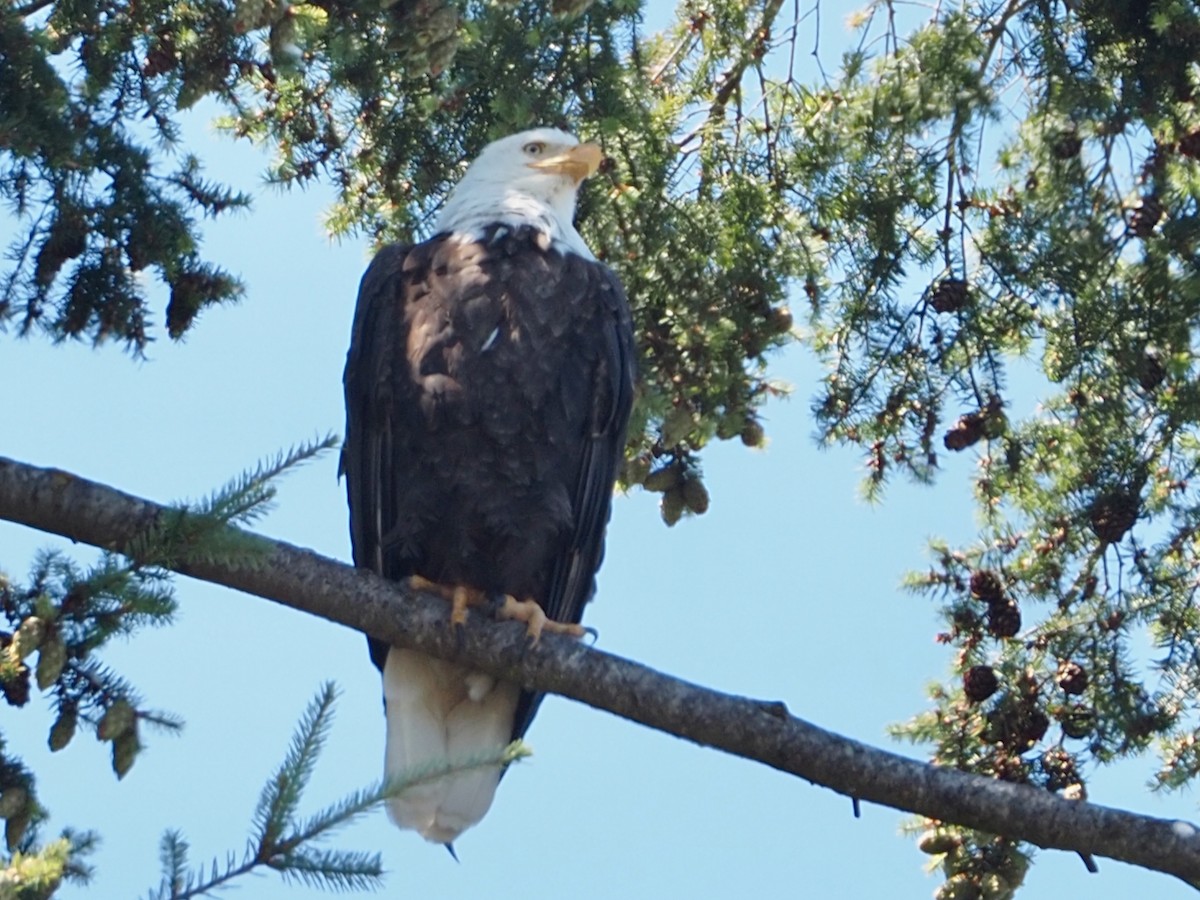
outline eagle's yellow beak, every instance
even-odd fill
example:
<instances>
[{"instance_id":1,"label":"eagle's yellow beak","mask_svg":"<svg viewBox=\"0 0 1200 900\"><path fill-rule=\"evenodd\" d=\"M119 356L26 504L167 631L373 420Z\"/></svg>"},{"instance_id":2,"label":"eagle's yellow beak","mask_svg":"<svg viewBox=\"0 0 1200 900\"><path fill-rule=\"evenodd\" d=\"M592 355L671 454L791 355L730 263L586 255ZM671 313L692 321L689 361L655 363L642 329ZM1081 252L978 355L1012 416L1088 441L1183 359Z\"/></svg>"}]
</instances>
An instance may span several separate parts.
<instances>
[{"instance_id":1,"label":"eagle's yellow beak","mask_svg":"<svg viewBox=\"0 0 1200 900\"><path fill-rule=\"evenodd\" d=\"M560 154L528 163L531 168L569 176L578 183L596 172L603 158L603 153L599 145L594 143L582 143L574 146Z\"/></svg>"}]
</instances>

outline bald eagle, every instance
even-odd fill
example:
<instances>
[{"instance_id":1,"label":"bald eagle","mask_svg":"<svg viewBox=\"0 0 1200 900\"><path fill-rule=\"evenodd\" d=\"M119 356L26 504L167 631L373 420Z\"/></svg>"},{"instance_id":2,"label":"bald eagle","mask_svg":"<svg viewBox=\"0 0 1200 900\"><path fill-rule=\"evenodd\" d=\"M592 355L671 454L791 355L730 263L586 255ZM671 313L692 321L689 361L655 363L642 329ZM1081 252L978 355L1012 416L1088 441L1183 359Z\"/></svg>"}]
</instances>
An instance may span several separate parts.
<instances>
[{"instance_id":1,"label":"bald eagle","mask_svg":"<svg viewBox=\"0 0 1200 900\"><path fill-rule=\"evenodd\" d=\"M440 593L452 603L451 622L463 622L470 606L481 605L526 621L533 640L545 629L579 635L583 607L592 596L632 401L635 368L632 324L625 294L613 272L596 260L573 225L577 190L603 159L600 148L556 129L535 129L494 141L471 163L441 210L433 237L419 244L385 246L362 278L344 377L347 424L341 467L347 483L354 562L383 576ZM386 721L385 772L389 777L427 762L473 757L525 735L541 696L491 676L371 639L369 655L382 674ZM446 846L487 813L500 777L499 770L476 770L410 789L389 803L389 815L396 824Z\"/></svg>"}]
</instances>

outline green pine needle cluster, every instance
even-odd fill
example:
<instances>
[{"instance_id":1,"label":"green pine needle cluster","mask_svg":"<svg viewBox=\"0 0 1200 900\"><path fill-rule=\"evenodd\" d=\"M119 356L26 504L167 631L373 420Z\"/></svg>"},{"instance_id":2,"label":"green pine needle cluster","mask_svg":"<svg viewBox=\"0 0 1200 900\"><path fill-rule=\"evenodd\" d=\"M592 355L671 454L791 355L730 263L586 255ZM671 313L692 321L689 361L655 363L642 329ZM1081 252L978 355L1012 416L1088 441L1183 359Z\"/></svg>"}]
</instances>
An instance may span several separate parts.
<instances>
[{"instance_id":1,"label":"green pine needle cluster","mask_svg":"<svg viewBox=\"0 0 1200 900\"><path fill-rule=\"evenodd\" d=\"M230 531L224 526L253 524L270 511L276 494L276 483L282 475L340 446L340 437L330 433L322 437L303 442L266 460L247 470L202 500L176 504L169 513L130 541L123 552L141 567L153 567L157 571L178 566L190 561L222 561L247 566L262 565L266 557L264 545L252 535Z\"/></svg>"},{"instance_id":2,"label":"green pine needle cluster","mask_svg":"<svg viewBox=\"0 0 1200 900\"><path fill-rule=\"evenodd\" d=\"M95 849L97 838L92 833L78 834L67 831L59 838L36 850L17 850L4 861L0 870L0 898L7 900L49 900L65 880L85 885L93 872L83 859Z\"/></svg>"},{"instance_id":3,"label":"green pine needle cluster","mask_svg":"<svg viewBox=\"0 0 1200 900\"><path fill-rule=\"evenodd\" d=\"M1200 121L1194 101L1200 93L1200 12L1174 0L1136 4L956 3L904 34L877 4L862 25L863 45L808 103L812 124L795 147L812 207L827 239L828 285L810 292L814 344L831 366L813 411L827 441L859 445L866 453L868 495L879 498L896 473L932 482L948 456L964 452L978 461L972 480L982 526L975 542L934 544L929 569L911 576L909 586L940 605L954 676L931 690L931 706L896 732L931 748L934 761L1083 799L1090 768L1155 748L1162 758L1159 786L1183 787L1199 773L1200 621L1195 612L1200 513L1195 487L1200 431L1195 352L1200 290L1194 262L1200 242ZM987 882L1017 872L989 837L933 822L946 879L943 897L976 897ZM1150 638L1154 658L1137 651Z\"/></svg>"},{"instance_id":4,"label":"green pine needle cluster","mask_svg":"<svg viewBox=\"0 0 1200 900\"><path fill-rule=\"evenodd\" d=\"M146 707L135 688L101 662L101 651L112 638L133 636L142 628L170 624L177 606L167 566L195 559L215 559L242 565L262 563L262 545L252 537L229 537L220 525L252 522L265 513L275 495L275 484L282 475L339 445L334 435L302 443L257 465L198 503L181 505L130 543L123 555L105 552L93 566L84 569L59 551L40 552L24 585L14 584L0 573L0 617L6 625L0 632L0 692L11 707L26 707L35 689L49 699L56 714L47 738L51 751L60 752L71 743L81 726L111 747L111 768L118 779L125 776L144 748L143 733L147 728L176 733L183 727L178 716ZM5 824L10 881L34 898L43 883L51 893L62 877L75 872L93 840L88 836L65 836L62 842L36 847L36 825L48 815L37 802L35 777L20 760L7 755L0 736L0 818ZM298 747L288 761L311 766L316 751ZM287 815L296 798L289 794L273 806L271 815ZM320 717L310 730L319 743L326 719Z\"/></svg>"},{"instance_id":5,"label":"green pine needle cluster","mask_svg":"<svg viewBox=\"0 0 1200 900\"><path fill-rule=\"evenodd\" d=\"M408 788L455 773L481 767L504 767L530 754L521 741L469 760L437 762L367 789L357 791L306 818L298 818L300 803L313 773L331 726L336 696L335 686L326 682L305 711L284 760L264 786L253 816L247 852L239 859L230 853L222 864L215 860L207 867L189 870L187 843L178 832L165 832L159 849L163 875L160 885L147 895L147 900L181 900L206 895L252 872L268 868L277 872L285 879L332 891L360 891L377 889L383 884L379 854L328 849L320 845L324 840Z\"/></svg>"},{"instance_id":6,"label":"green pine needle cluster","mask_svg":"<svg viewBox=\"0 0 1200 900\"><path fill-rule=\"evenodd\" d=\"M277 489L275 484L281 476L341 446L341 440L336 434L328 433L323 437L303 442L260 462L254 468L244 472L203 501L188 506L188 515L214 518L223 524L250 525L256 522L272 508Z\"/></svg>"},{"instance_id":7,"label":"green pine needle cluster","mask_svg":"<svg viewBox=\"0 0 1200 900\"><path fill-rule=\"evenodd\" d=\"M181 724L171 715L144 708L134 688L100 662L100 650L114 637L131 635L143 627L163 625L171 621L176 604L164 572L136 567L112 554L104 554L94 566L85 570L58 551L40 553L25 585L15 585L0 577L0 613L10 630L0 631L0 690L9 706L24 707L35 690L49 697L56 715L48 737L50 749L57 752L69 745L81 723L111 745L113 771L120 777L128 771L141 747L140 726L144 724L177 731ZM5 760L0 767L23 773L15 782L27 802L2 804L8 845L13 850L20 844L25 828L39 816L32 779L16 761ZM0 791L13 786L0 782Z\"/></svg>"},{"instance_id":8,"label":"green pine needle cluster","mask_svg":"<svg viewBox=\"0 0 1200 900\"><path fill-rule=\"evenodd\" d=\"M162 330L180 338L203 310L241 295L237 280L200 255L199 221L245 205L248 199L202 179L199 162L177 147L180 114L205 99L224 110L221 125L230 135L274 148L271 182L291 187L329 179L340 192L327 220L332 235L367 234L377 240L410 240L426 235L433 215L467 159L494 137L537 124L564 125L602 143L611 160L608 172L588 185L580 204L581 229L628 285L643 340L643 382L623 481L633 486L657 471L679 475L661 493L667 523L708 509L699 451L715 437L760 446L766 441L758 411L780 388L767 377L766 358L793 338L787 294L794 280L820 281L821 265L807 219L796 211L787 149L797 105L793 82L776 83L771 56L797 39L779 1L698 3L662 36L644 33L638 0L608 2L431 0L415 4L356 0L199 2L106 0L102 5L35 0L0 12L0 57L16 59L27 72L0 93L0 192L22 225L0 277L0 321L54 336L120 340L138 352ZM155 270L171 294L165 311L153 310L137 272ZM762 117L744 115L745 106L762 105Z\"/></svg>"}]
</instances>

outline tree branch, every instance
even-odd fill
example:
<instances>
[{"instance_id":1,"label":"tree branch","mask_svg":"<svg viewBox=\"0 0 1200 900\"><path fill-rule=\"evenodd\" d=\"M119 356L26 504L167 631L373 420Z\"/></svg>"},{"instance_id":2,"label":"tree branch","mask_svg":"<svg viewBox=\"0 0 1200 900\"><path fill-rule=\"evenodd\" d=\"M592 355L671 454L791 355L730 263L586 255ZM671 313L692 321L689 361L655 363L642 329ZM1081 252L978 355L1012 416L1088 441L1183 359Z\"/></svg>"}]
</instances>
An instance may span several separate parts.
<instances>
[{"instance_id":1,"label":"tree branch","mask_svg":"<svg viewBox=\"0 0 1200 900\"><path fill-rule=\"evenodd\" d=\"M548 634L535 649L526 647L522 625L471 620L456 634L446 627L445 602L295 546L259 537L268 555L252 564L193 559L174 567L178 572L270 599L404 646L413 647L542 690L557 693L694 742L769 765L862 801L868 801L1028 842L1038 846L1106 856L1172 875L1200 887L1200 830L1188 823L1153 818L1084 802L1067 801L1052 793L928 765L827 732L789 714L784 704L734 696L701 687L570 640ZM40 468L0 457L0 518L118 552L169 514L168 508L58 470Z\"/></svg>"},{"instance_id":2,"label":"tree branch","mask_svg":"<svg viewBox=\"0 0 1200 900\"><path fill-rule=\"evenodd\" d=\"M762 59L766 51L774 21L783 5L783 0L768 0L764 5L762 16L757 24L745 35L741 54L721 76L718 81L708 117L710 123L723 120L728 103L739 86L746 69L753 61Z\"/></svg>"}]
</instances>

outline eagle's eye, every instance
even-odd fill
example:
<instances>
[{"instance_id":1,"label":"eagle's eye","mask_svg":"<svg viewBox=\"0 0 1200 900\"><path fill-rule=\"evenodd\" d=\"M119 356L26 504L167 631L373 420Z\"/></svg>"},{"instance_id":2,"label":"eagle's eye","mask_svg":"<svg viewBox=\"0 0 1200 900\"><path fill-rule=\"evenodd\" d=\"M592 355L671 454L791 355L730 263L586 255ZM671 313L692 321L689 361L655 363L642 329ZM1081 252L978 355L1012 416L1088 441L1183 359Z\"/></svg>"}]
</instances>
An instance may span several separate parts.
<instances>
[{"instance_id":1,"label":"eagle's eye","mask_svg":"<svg viewBox=\"0 0 1200 900\"><path fill-rule=\"evenodd\" d=\"M545 143L538 141L528 143L523 147L523 151L528 155L533 156L539 156L545 149Z\"/></svg>"}]
</instances>

